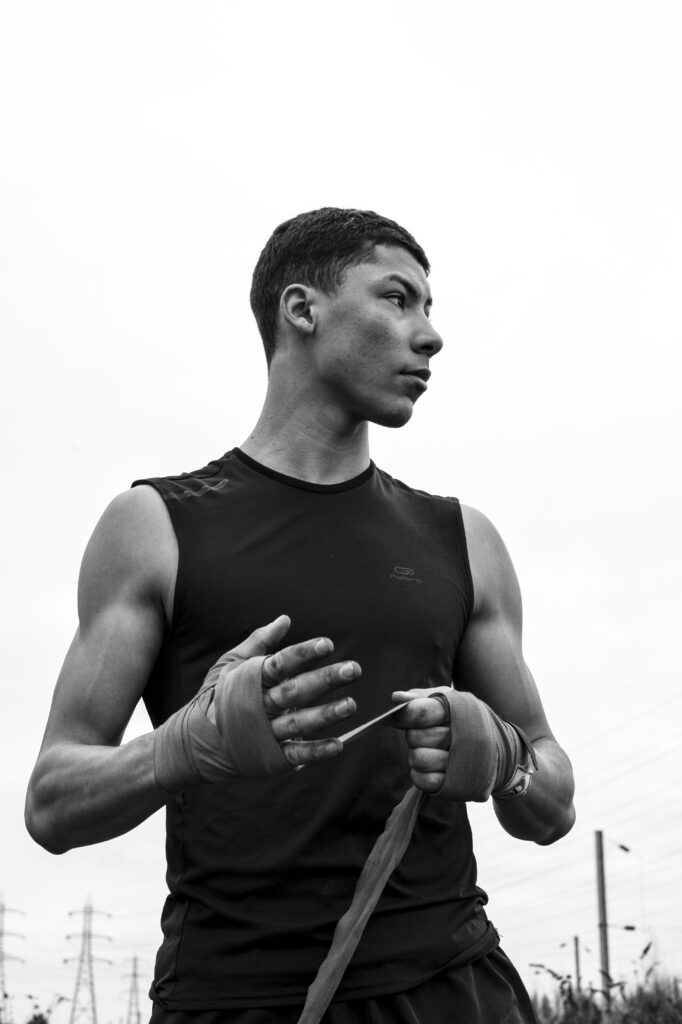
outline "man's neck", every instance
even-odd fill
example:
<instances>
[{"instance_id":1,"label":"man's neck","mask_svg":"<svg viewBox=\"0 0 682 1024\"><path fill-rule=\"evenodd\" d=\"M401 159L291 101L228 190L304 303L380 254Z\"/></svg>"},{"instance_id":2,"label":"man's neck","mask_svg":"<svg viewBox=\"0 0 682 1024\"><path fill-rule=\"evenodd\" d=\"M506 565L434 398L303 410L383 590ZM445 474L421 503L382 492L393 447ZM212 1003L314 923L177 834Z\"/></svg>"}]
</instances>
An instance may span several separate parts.
<instances>
[{"instance_id":1,"label":"man's neck","mask_svg":"<svg viewBox=\"0 0 682 1024\"><path fill-rule=\"evenodd\" d=\"M255 427L241 447L247 455L269 468L286 475L317 484L335 484L351 479L364 471L370 463L367 423L363 423L343 429L323 410L311 408L304 403L293 409L289 403L273 403L266 398L266 403Z\"/></svg>"}]
</instances>

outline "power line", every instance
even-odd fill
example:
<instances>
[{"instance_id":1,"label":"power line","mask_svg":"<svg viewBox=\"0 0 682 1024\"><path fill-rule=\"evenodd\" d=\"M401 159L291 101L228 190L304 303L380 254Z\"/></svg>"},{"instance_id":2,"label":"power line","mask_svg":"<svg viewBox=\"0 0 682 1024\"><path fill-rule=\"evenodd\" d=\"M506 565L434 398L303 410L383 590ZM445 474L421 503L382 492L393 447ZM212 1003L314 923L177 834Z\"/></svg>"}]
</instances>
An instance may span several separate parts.
<instances>
[{"instance_id":1,"label":"power line","mask_svg":"<svg viewBox=\"0 0 682 1024\"><path fill-rule=\"evenodd\" d=\"M644 718L682 699L682 693L677 692L654 705L645 708L633 716L623 721L609 725L609 731L614 732L629 725L640 721ZM604 736L603 731L586 739L571 745L571 751L580 750L597 742L603 742ZM601 706L608 707L613 707L611 700L606 699L592 709L593 715ZM624 695L620 692L613 695L613 702L622 701ZM641 685L638 681L633 688L641 693Z\"/></svg>"},{"instance_id":2,"label":"power line","mask_svg":"<svg viewBox=\"0 0 682 1024\"><path fill-rule=\"evenodd\" d=\"M603 774L599 772L594 773L590 780L594 790L601 789L613 782L620 782L623 777L639 771L650 764L663 759L669 755L674 756L679 748L679 737L673 737L669 742L647 750L642 750L638 755L626 756L615 759L609 759L609 767L616 767L614 772Z\"/></svg>"}]
</instances>

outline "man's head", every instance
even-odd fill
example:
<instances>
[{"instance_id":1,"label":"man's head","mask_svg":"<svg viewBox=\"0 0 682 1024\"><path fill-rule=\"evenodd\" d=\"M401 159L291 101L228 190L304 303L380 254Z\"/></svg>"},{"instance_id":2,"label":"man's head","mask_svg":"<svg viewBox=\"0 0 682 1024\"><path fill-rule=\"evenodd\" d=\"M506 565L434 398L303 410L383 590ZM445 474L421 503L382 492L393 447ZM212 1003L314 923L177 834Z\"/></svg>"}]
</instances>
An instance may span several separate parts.
<instances>
[{"instance_id":1,"label":"man's head","mask_svg":"<svg viewBox=\"0 0 682 1024\"><path fill-rule=\"evenodd\" d=\"M314 287L328 293L334 293L341 283L347 268L362 263L373 262L376 247L380 245L405 248L428 275L430 268L426 254L410 233L395 222L370 211L328 207L301 214L279 225L272 234L260 256L254 271L251 292L251 305L263 342L269 365L276 346L280 301L283 291L294 282Z\"/></svg>"}]
</instances>

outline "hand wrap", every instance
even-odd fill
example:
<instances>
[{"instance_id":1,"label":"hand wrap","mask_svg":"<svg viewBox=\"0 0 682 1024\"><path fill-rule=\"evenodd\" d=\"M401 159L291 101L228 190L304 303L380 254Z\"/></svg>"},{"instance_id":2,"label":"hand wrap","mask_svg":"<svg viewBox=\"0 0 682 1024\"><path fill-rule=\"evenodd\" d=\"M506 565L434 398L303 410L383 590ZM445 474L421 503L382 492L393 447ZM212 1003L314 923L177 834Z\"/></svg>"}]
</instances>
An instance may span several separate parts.
<instances>
[{"instance_id":1,"label":"hand wrap","mask_svg":"<svg viewBox=\"0 0 682 1024\"><path fill-rule=\"evenodd\" d=\"M532 775L538 766L532 746L520 729L503 720L485 703L470 693L451 689L446 691L432 694L448 711L452 738L443 786L436 793L452 800L485 802L491 794L495 800L525 795Z\"/></svg>"},{"instance_id":2,"label":"hand wrap","mask_svg":"<svg viewBox=\"0 0 682 1024\"><path fill-rule=\"evenodd\" d=\"M262 690L262 667L265 657L254 657L236 664L223 658L210 670L202 687L191 701L168 718L154 733L154 773L157 784L170 792L178 792L201 783L215 781L231 776L246 778L260 778L285 774L293 770L274 735L264 706ZM208 718L208 709L214 706L215 724Z\"/></svg>"}]
</instances>

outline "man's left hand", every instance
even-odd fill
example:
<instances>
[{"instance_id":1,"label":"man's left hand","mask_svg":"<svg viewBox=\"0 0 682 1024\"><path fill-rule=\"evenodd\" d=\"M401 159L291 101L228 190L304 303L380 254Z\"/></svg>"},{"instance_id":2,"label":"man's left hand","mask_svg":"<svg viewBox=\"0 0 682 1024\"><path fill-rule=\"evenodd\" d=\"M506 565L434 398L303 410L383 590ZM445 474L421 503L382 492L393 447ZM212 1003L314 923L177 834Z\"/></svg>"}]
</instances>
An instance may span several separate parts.
<instances>
[{"instance_id":1,"label":"man's left hand","mask_svg":"<svg viewBox=\"0 0 682 1024\"><path fill-rule=\"evenodd\" d=\"M424 792L435 793L443 787L452 738L448 712L440 701L432 699L430 695L447 691L444 686L428 689L414 689L394 692L391 699L396 703L409 701L408 706L394 716L392 725L404 730L409 750L408 759L411 769L410 773L413 783Z\"/></svg>"}]
</instances>

